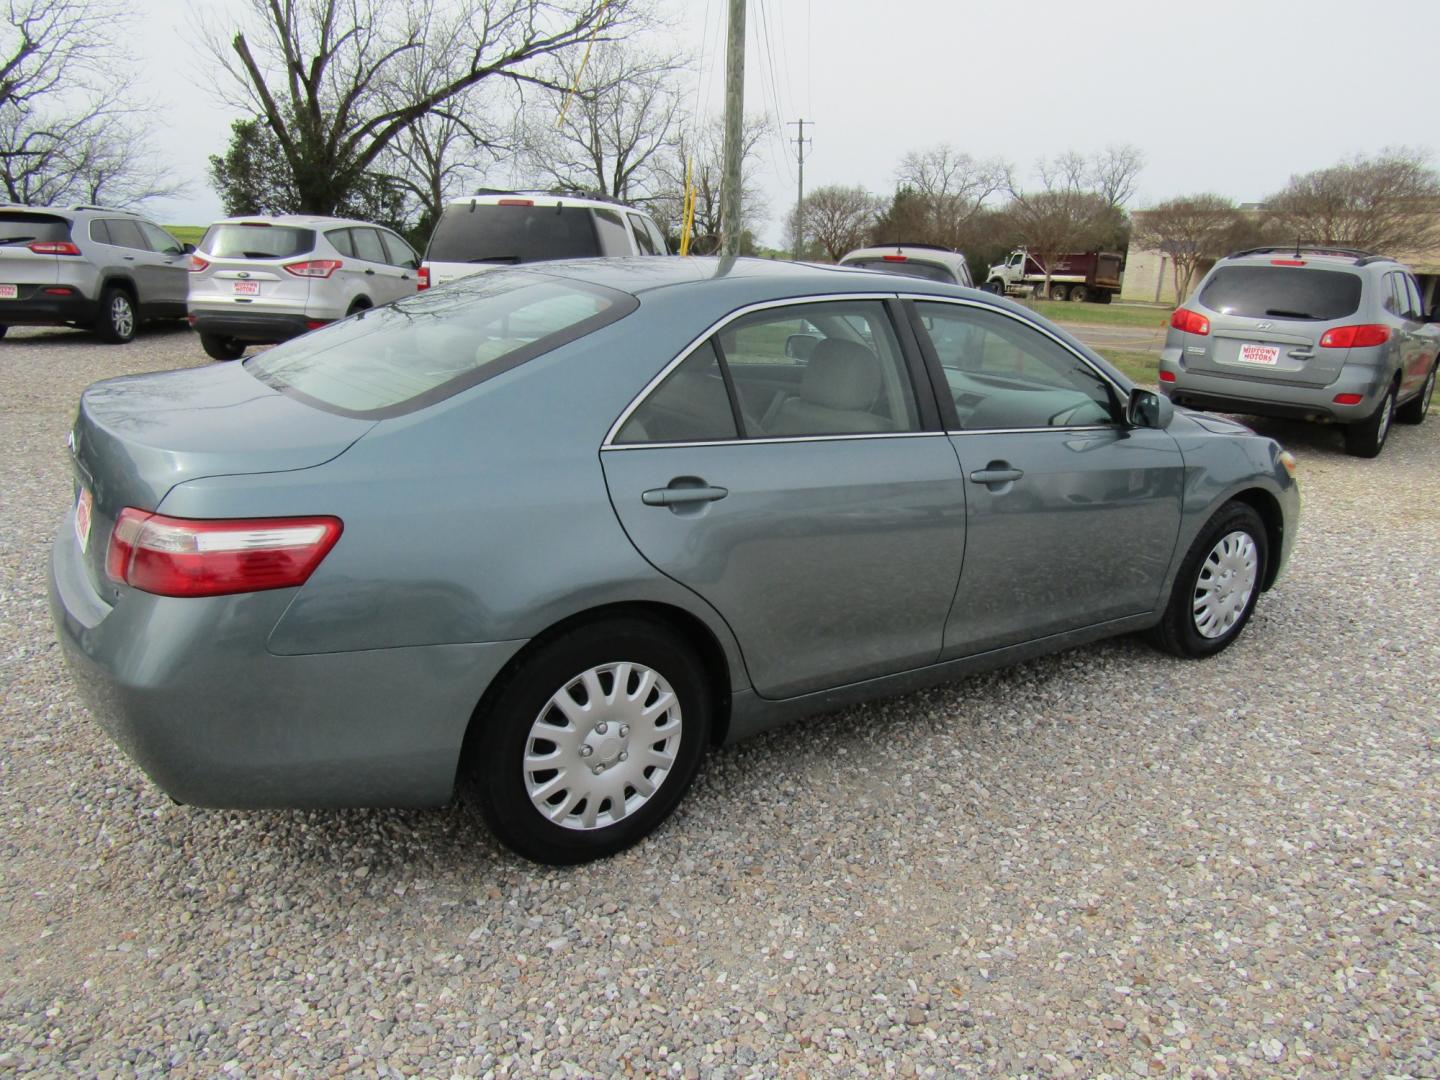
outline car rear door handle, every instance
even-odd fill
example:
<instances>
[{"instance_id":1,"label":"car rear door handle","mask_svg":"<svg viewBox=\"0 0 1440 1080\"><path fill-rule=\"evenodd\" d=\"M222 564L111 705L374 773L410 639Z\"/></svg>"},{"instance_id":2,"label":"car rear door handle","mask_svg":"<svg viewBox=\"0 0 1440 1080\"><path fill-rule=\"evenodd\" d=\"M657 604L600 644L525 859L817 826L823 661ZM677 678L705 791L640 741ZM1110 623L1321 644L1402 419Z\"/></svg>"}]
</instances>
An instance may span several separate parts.
<instances>
[{"instance_id":1,"label":"car rear door handle","mask_svg":"<svg viewBox=\"0 0 1440 1080\"><path fill-rule=\"evenodd\" d=\"M1307 359L1312 358L1315 354L1314 349L1308 349L1303 348L1299 349L1290 350L1288 355L1293 358L1298 359Z\"/></svg>"},{"instance_id":2,"label":"car rear door handle","mask_svg":"<svg viewBox=\"0 0 1440 1080\"><path fill-rule=\"evenodd\" d=\"M642 493L642 503L651 506L672 506L717 501L728 496L728 489L714 486L700 486L698 487L671 487L648 490Z\"/></svg>"},{"instance_id":3,"label":"car rear door handle","mask_svg":"<svg viewBox=\"0 0 1440 1080\"><path fill-rule=\"evenodd\" d=\"M372 268L368 268L364 271L366 275L372 276L375 274L375 270Z\"/></svg>"},{"instance_id":4,"label":"car rear door handle","mask_svg":"<svg viewBox=\"0 0 1440 1080\"><path fill-rule=\"evenodd\" d=\"M1000 485L1013 482L1023 477L1023 470L1012 467L1003 462L992 462L987 468L970 472L970 480L976 483L988 485Z\"/></svg>"}]
</instances>

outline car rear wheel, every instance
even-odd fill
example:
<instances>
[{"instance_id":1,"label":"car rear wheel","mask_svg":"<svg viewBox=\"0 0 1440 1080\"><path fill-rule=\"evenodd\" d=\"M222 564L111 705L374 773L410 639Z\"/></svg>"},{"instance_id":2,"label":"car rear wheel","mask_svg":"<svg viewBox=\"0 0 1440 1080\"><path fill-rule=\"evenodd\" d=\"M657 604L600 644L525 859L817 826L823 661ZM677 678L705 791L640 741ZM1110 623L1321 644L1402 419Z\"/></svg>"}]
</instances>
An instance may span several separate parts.
<instances>
[{"instance_id":1,"label":"car rear wheel","mask_svg":"<svg viewBox=\"0 0 1440 1080\"><path fill-rule=\"evenodd\" d=\"M133 301L124 289L112 286L102 292L100 300L100 311L94 330L100 338L108 343L123 344L133 340L137 327L137 318Z\"/></svg>"},{"instance_id":2,"label":"car rear wheel","mask_svg":"<svg viewBox=\"0 0 1440 1080\"><path fill-rule=\"evenodd\" d=\"M1419 424L1423 422L1428 412L1431 399L1435 391L1437 380L1437 372L1440 372L1440 360L1431 370L1418 396L1396 410L1396 419L1408 424Z\"/></svg>"},{"instance_id":3,"label":"car rear wheel","mask_svg":"<svg viewBox=\"0 0 1440 1080\"><path fill-rule=\"evenodd\" d=\"M1089 293L1087 287L1083 285L1076 285L1071 288L1069 298L1073 302L1086 302L1089 298Z\"/></svg>"},{"instance_id":4,"label":"car rear wheel","mask_svg":"<svg viewBox=\"0 0 1440 1080\"><path fill-rule=\"evenodd\" d=\"M692 781L709 740L712 708L709 684L700 660L664 626L637 617L582 626L544 645L506 675L476 719L461 765L460 786L466 803L477 810L504 845L534 861L558 865L578 863L616 853L648 835L673 811Z\"/></svg>"},{"instance_id":5,"label":"car rear wheel","mask_svg":"<svg viewBox=\"0 0 1440 1080\"><path fill-rule=\"evenodd\" d=\"M1381 451L1387 438L1395 412L1396 389L1392 386L1374 413L1367 419L1347 426L1344 431L1347 452L1354 456L1374 459Z\"/></svg>"},{"instance_id":6,"label":"car rear wheel","mask_svg":"<svg viewBox=\"0 0 1440 1080\"><path fill-rule=\"evenodd\" d=\"M1263 521L1253 508L1239 501L1224 504L1195 539L1180 569L1164 616L1152 633L1152 641L1163 650L1184 658L1204 658L1220 652L1238 637L1249 620L1261 589L1268 558L1268 540Z\"/></svg>"},{"instance_id":7,"label":"car rear wheel","mask_svg":"<svg viewBox=\"0 0 1440 1080\"><path fill-rule=\"evenodd\" d=\"M1064 284L1051 284L1049 292L1049 299L1056 301L1066 301L1069 294L1069 290Z\"/></svg>"},{"instance_id":8,"label":"car rear wheel","mask_svg":"<svg viewBox=\"0 0 1440 1080\"><path fill-rule=\"evenodd\" d=\"M200 337L201 345L207 355L218 361L232 361L238 359L244 355L246 348L245 344L233 338L219 335L202 333Z\"/></svg>"}]
</instances>

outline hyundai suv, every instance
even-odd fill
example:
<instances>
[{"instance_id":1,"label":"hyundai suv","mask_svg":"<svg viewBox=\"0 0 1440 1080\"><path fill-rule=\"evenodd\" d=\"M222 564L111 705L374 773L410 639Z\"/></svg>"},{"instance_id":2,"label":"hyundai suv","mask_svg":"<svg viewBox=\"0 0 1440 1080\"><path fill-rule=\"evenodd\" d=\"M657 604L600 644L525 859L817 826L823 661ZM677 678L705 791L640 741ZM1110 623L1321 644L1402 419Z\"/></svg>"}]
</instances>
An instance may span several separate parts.
<instances>
[{"instance_id":1,"label":"hyundai suv","mask_svg":"<svg viewBox=\"0 0 1440 1080\"><path fill-rule=\"evenodd\" d=\"M974 283L965 255L951 249L925 244L902 244L858 249L845 254L838 265L876 270L971 287Z\"/></svg>"},{"instance_id":2,"label":"hyundai suv","mask_svg":"<svg viewBox=\"0 0 1440 1080\"><path fill-rule=\"evenodd\" d=\"M393 231L361 221L329 217L285 215L226 219L211 225L190 260L189 319L207 354L218 361L240 358L249 344L280 342L357 312L416 292L419 262L415 251Z\"/></svg>"},{"instance_id":3,"label":"hyundai suv","mask_svg":"<svg viewBox=\"0 0 1440 1080\"><path fill-rule=\"evenodd\" d=\"M1175 403L1202 409L1342 424L1349 453L1372 458L1381 452L1393 419L1415 424L1423 422L1435 387L1440 338L1435 311L1425 312L1415 279L1407 267L1390 258L1342 248L1257 248L1226 257L1207 274L1190 300L1173 313L1159 366L1159 386Z\"/></svg>"},{"instance_id":4,"label":"hyundai suv","mask_svg":"<svg viewBox=\"0 0 1440 1080\"><path fill-rule=\"evenodd\" d=\"M68 326L92 329L104 341L117 344L130 341L143 321L184 318L187 289L187 254L191 250L159 226L134 213L95 206L43 207L0 205L0 337L14 325Z\"/></svg>"},{"instance_id":5,"label":"hyundai suv","mask_svg":"<svg viewBox=\"0 0 1440 1080\"><path fill-rule=\"evenodd\" d=\"M668 249L664 235L648 214L621 203L583 193L486 190L471 196L453 200L445 208L433 230L420 271L420 289L496 267L534 261L595 257L667 255Z\"/></svg>"}]
</instances>

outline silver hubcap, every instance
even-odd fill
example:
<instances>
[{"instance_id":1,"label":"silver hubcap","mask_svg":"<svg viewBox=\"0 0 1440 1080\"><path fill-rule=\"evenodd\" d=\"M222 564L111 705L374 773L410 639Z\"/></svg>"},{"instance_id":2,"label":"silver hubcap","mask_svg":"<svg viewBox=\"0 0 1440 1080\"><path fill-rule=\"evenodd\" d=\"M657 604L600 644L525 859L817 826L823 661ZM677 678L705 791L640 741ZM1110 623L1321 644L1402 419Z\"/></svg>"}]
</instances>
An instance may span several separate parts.
<instances>
[{"instance_id":1,"label":"silver hubcap","mask_svg":"<svg viewBox=\"0 0 1440 1080\"><path fill-rule=\"evenodd\" d=\"M1195 587L1193 599L1193 615L1196 628L1201 635L1211 639L1221 637L1233 628L1244 612L1255 587L1258 574L1258 552L1253 539L1247 532L1237 530L1221 538L1204 560Z\"/></svg>"},{"instance_id":2,"label":"silver hubcap","mask_svg":"<svg viewBox=\"0 0 1440 1080\"><path fill-rule=\"evenodd\" d=\"M638 810L655 794L673 767L683 731L679 699L659 673L639 663L617 662L597 666L580 674L555 693L538 714L527 738L523 768L527 793L538 812L557 825L576 830L607 828Z\"/></svg>"},{"instance_id":3,"label":"silver hubcap","mask_svg":"<svg viewBox=\"0 0 1440 1080\"><path fill-rule=\"evenodd\" d=\"M112 327L118 336L126 337L130 336L134 328L134 316L132 307L127 298L122 295L117 295L112 301L111 311Z\"/></svg>"},{"instance_id":4,"label":"silver hubcap","mask_svg":"<svg viewBox=\"0 0 1440 1080\"><path fill-rule=\"evenodd\" d=\"M1383 404L1376 436L1377 443L1382 443L1386 437L1391 421L1393 411L1394 397L1393 393L1387 396Z\"/></svg>"}]
</instances>

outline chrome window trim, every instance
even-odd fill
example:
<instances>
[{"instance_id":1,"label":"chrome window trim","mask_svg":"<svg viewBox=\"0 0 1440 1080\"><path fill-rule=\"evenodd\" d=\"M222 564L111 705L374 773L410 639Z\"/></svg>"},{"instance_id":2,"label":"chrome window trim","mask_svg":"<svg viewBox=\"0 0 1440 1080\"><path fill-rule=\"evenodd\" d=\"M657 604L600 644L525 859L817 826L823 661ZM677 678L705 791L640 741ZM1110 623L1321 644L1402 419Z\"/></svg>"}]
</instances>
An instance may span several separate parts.
<instances>
[{"instance_id":1,"label":"chrome window trim","mask_svg":"<svg viewBox=\"0 0 1440 1080\"><path fill-rule=\"evenodd\" d=\"M1033 434L1053 432L1060 433L1106 432L1127 430L1121 425L1115 424L1066 427L1029 427L946 430L945 434L949 436L1014 434L1026 433Z\"/></svg>"},{"instance_id":2,"label":"chrome window trim","mask_svg":"<svg viewBox=\"0 0 1440 1080\"><path fill-rule=\"evenodd\" d=\"M913 432L885 432L798 436L779 436L691 441L609 444L601 447L601 451L623 451L668 448L692 448L725 446L891 439L945 438L948 433L940 430ZM1047 428L1042 430L1065 430L1057 428Z\"/></svg>"},{"instance_id":3,"label":"chrome window trim","mask_svg":"<svg viewBox=\"0 0 1440 1080\"><path fill-rule=\"evenodd\" d=\"M933 295L901 293L899 299L916 303L923 302L934 302L981 309L1008 317L1044 335L1077 359L1113 389L1123 408L1129 397L1129 392L1123 388L1107 373L1093 364L1089 359L1047 328L996 305L982 301ZM1021 428L987 429L987 433L998 431L1044 430L1065 430L1045 427L1041 428ZM1111 425L1098 425L1102 428L1124 427L1119 423ZM971 429L961 429L958 434Z\"/></svg>"},{"instance_id":4,"label":"chrome window trim","mask_svg":"<svg viewBox=\"0 0 1440 1080\"><path fill-rule=\"evenodd\" d=\"M614 439L633 413L667 376L713 335L734 320L754 312L774 308L840 301L887 300L896 298L897 294L893 291L822 294L757 302L737 309L718 319L689 343L647 383L611 426L601 444L601 449L685 445L716 445L722 443L740 442L783 441L770 439L736 439L674 444L664 443L615 444ZM856 435L795 437L802 439L852 438ZM938 432L874 433L886 435L938 434Z\"/></svg>"}]
</instances>

